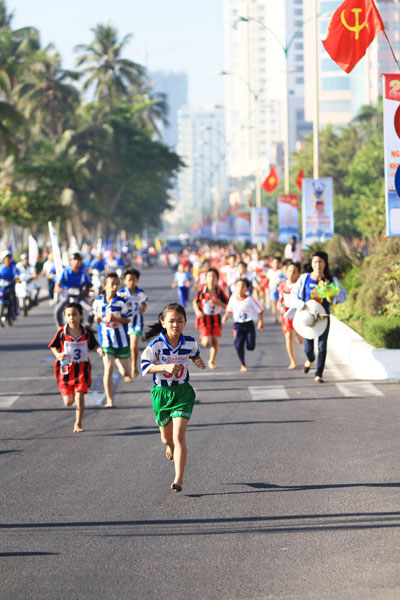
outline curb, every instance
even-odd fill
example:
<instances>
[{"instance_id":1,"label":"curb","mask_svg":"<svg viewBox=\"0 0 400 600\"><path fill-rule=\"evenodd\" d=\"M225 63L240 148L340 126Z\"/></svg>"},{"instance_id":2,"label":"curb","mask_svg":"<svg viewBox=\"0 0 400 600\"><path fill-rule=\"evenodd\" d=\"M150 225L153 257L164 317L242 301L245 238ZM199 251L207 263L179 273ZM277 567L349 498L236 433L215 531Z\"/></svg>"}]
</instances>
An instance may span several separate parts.
<instances>
[{"instance_id":1,"label":"curb","mask_svg":"<svg viewBox=\"0 0 400 600\"><path fill-rule=\"evenodd\" d=\"M329 334L328 350L331 355L334 355L334 362L336 366L346 368L350 377L363 380L381 380L400 379L400 349L378 349L369 344L357 333L349 327L340 321L333 315L331 315L331 326Z\"/></svg>"}]
</instances>

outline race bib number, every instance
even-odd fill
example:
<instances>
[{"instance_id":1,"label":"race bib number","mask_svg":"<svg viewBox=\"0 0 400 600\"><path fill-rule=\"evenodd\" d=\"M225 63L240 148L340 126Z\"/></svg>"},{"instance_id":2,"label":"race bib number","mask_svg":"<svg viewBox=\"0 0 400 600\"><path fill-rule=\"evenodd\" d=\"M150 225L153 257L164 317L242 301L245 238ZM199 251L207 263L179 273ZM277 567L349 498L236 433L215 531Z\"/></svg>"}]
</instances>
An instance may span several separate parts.
<instances>
[{"instance_id":1,"label":"race bib number","mask_svg":"<svg viewBox=\"0 0 400 600\"><path fill-rule=\"evenodd\" d=\"M176 363L179 368L176 374L165 372L162 374L165 379L169 379L173 377L175 379L180 379L184 375L188 361L188 357L170 357L167 359L167 363Z\"/></svg>"},{"instance_id":2,"label":"race bib number","mask_svg":"<svg viewBox=\"0 0 400 600\"><path fill-rule=\"evenodd\" d=\"M114 312L105 313L103 319L105 323L107 328L117 328L120 324L119 322L111 321L106 320L112 316L110 315L120 317L121 315L120 311L116 311Z\"/></svg>"},{"instance_id":3,"label":"race bib number","mask_svg":"<svg viewBox=\"0 0 400 600\"><path fill-rule=\"evenodd\" d=\"M179 364L178 366L179 368L178 372L174 374L172 373L164 372L163 375L164 378L168 379L172 377L174 377L174 379L180 379L182 376L184 372L185 368L183 364Z\"/></svg>"},{"instance_id":4,"label":"race bib number","mask_svg":"<svg viewBox=\"0 0 400 600\"><path fill-rule=\"evenodd\" d=\"M245 312L241 312L238 314L237 321L240 322L246 322L248 319L248 314Z\"/></svg>"},{"instance_id":5,"label":"race bib number","mask_svg":"<svg viewBox=\"0 0 400 600\"><path fill-rule=\"evenodd\" d=\"M79 342L64 342L64 351L66 355L67 359L69 363L82 362L88 362L88 350L87 341L83 341Z\"/></svg>"}]
</instances>

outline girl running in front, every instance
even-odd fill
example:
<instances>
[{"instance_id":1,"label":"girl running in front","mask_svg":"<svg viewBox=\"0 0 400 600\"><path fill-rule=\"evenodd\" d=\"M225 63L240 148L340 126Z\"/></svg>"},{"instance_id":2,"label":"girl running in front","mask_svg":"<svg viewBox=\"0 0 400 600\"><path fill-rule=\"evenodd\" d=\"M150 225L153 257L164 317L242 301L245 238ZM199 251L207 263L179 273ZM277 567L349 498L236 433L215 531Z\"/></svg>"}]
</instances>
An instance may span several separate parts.
<instances>
[{"instance_id":1,"label":"girl running in front","mask_svg":"<svg viewBox=\"0 0 400 600\"><path fill-rule=\"evenodd\" d=\"M175 477L171 485L171 489L176 492L182 491L183 477L187 456L187 449L185 433L192 411L195 400L195 393L189 382L188 362L190 358L198 368L205 369L196 340L190 336L184 336L182 333L187 321L185 309L177 303L173 303L166 306L158 317L158 321L149 327L143 338L145 342L152 340L142 353L141 366L142 374L153 373L153 384L151 392L155 417L160 430L161 440L166 446L166 455L169 460L174 461L175 471Z\"/></svg>"},{"instance_id":2,"label":"girl running in front","mask_svg":"<svg viewBox=\"0 0 400 600\"><path fill-rule=\"evenodd\" d=\"M245 278L237 281L235 285L235 291L230 297L222 323L225 323L231 314L233 314L234 326L233 325L234 337L234 345L240 361L241 366L240 371L245 373L248 370L245 363L245 345L249 351L255 350L256 336L254 321L258 319L257 329L264 329L263 313L264 311L260 303L253 297L249 294L250 284L249 280Z\"/></svg>"}]
</instances>

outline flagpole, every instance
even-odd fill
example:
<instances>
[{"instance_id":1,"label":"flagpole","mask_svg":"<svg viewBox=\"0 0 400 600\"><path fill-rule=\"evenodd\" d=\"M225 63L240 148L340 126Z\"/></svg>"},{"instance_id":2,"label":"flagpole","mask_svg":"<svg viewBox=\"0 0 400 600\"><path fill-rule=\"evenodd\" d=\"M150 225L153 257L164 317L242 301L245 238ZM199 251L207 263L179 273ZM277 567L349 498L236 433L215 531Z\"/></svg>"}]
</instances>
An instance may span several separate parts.
<instances>
[{"instance_id":1,"label":"flagpole","mask_svg":"<svg viewBox=\"0 0 400 600\"><path fill-rule=\"evenodd\" d=\"M394 51L387 35L385 29L383 29L383 33L385 37L392 54L394 60L396 65L400 72L400 66L398 61L394 53Z\"/></svg>"},{"instance_id":2,"label":"flagpole","mask_svg":"<svg viewBox=\"0 0 400 600\"><path fill-rule=\"evenodd\" d=\"M313 179L319 179L319 43L318 12L318 0L315 0L314 31L315 57L314 55L315 64L314 85L315 83L314 96L315 104L313 122Z\"/></svg>"}]
</instances>

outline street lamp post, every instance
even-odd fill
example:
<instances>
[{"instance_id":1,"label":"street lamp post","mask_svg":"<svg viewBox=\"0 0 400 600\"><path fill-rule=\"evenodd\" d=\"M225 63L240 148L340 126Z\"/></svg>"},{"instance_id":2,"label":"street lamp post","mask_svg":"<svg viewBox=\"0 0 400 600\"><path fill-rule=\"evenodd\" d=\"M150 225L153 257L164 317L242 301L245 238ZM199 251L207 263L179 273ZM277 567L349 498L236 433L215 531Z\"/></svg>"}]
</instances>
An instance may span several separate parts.
<instances>
[{"instance_id":1,"label":"street lamp post","mask_svg":"<svg viewBox=\"0 0 400 600\"><path fill-rule=\"evenodd\" d=\"M252 96L255 103L255 115L256 119L255 128L256 130L255 135L256 157L255 179L256 193L256 206L261 208L261 192L260 169L260 161L259 138L259 133L260 125L259 121L260 117L259 112L259 103L260 93L253 90L249 82L236 73L229 71L223 71L218 72L219 75L236 77L238 79L247 86L249 92Z\"/></svg>"},{"instance_id":2,"label":"street lamp post","mask_svg":"<svg viewBox=\"0 0 400 600\"><path fill-rule=\"evenodd\" d=\"M238 20L242 22L248 22L253 21L258 23L274 37L283 51L285 59L285 90L284 95L285 99L284 132L284 190L285 194L288 194L290 185L289 180L289 74L288 53L293 42L299 30L296 30L289 42L285 46L277 36L274 31L267 26L259 19L251 17L238 16Z\"/></svg>"},{"instance_id":3,"label":"street lamp post","mask_svg":"<svg viewBox=\"0 0 400 600\"><path fill-rule=\"evenodd\" d=\"M314 33L315 37L315 103L313 128L314 148L314 158L313 162L314 166L314 179L319 179L319 77L318 44L319 39L318 30L318 18L322 16L327 16L329 13L322 15L318 14L318 0L314 0L314 14L312 18L303 22L301 28L295 30L289 41L284 45L272 29L271 29L259 19L252 17L237 16L238 21L245 22L255 21L259 24L275 38L284 53L286 75L285 80L286 86L285 117L284 152L284 186L285 194L289 194L289 72L288 53L297 35L309 21L314 21L315 27Z\"/></svg>"}]
</instances>

